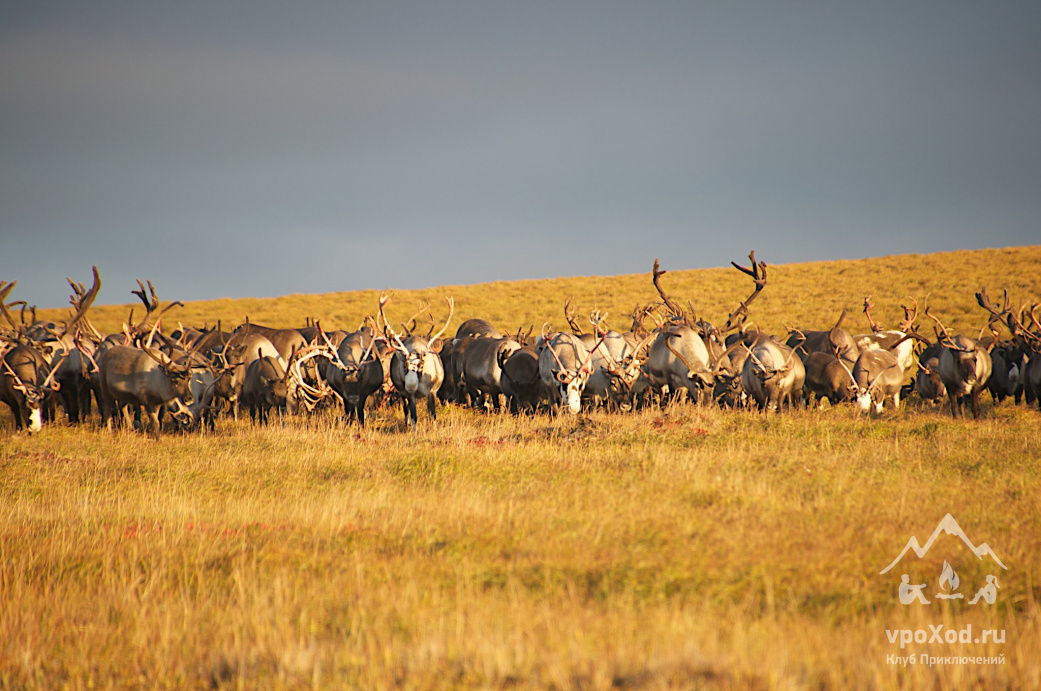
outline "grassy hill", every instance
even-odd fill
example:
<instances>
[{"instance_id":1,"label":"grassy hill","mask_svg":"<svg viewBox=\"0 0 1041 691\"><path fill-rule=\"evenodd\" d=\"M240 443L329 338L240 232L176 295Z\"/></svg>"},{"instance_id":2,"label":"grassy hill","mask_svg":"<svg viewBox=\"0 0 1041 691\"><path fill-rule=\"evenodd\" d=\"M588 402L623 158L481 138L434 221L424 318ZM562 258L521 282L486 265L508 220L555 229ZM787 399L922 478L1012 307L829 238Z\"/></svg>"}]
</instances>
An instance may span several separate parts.
<instances>
[{"instance_id":1,"label":"grassy hill","mask_svg":"<svg viewBox=\"0 0 1041 691\"><path fill-rule=\"evenodd\" d=\"M1036 689L1041 685L1041 427L1037 408L986 399L982 420L959 420L914 398L881 417L860 415L849 405L772 414L686 405L621 414L515 417L448 405L407 431L397 405L371 413L364 429L344 423L335 409L262 427L224 417L210 433L148 435L57 421L35 436L15 433L5 406L0 414L0 688L514 689ZM769 267L769 284L751 312L764 327L829 325L843 307L859 312L864 294L872 294L878 323L895 324L907 294L929 301L952 328L975 332L984 320L972 294L985 284L993 298L1006 286L1018 302L1041 298L1041 246ZM458 286L398 293L390 318L404 319L425 299L443 319L445 293L457 298L456 323L480 315L503 327L548 321L563 327L562 299L574 294L578 313L597 307L618 315L657 298L647 274ZM377 292L194 302L174 316L194 324L243 320L290 326L319 315L326 326L351 328L376 307ZM750 280L731 268L682 272L666 263L666 290L717 324L749 292ZM968 554L955 537L881 575L913 535L922 543L949 512L977 545L986 541L1007 569ZM949 559L959 576L961 600L936 599L942 565ZM929 605L898 600L902 572L926 588ZM92 319L105 330L117 328L129 307L96 307ZM995 574L1001 587L993 606L969 600Z\"/></svg>"},{"instance_id":2,"label":"grassy hill","mask_svg":"<svg viewBox=\"0 0 1041 691\"><path fill-rule=\"evenodd\" d=\"M809 329L832 325L843 308L852 311L846 328L863 331L869 327L861 314L864 295L872 295L874 320L884 327L894 325L904 316L900 306L910 296L928 303L949 329L971 332L983 326L985 313L975 304L974 292L985 286L995 300L1006 287L1016 302L1041 302L1041 245L1023 247L888 256L879 258L771 265L769 256L756 257L768 264L768 286L751 307L752 318L769 331L778 332L787 324ZM452 328L471 316L485 318L502 330L516 331L519 326L550 324L565 329L562 308L566 296L575 296L574 307L581 320L594 308L609 312L608 322L615 328L628 328L632 307L659 299L649 278L653 257L648 256L646 273L603 277L579 277L456 285L397 292L387 310L390 320L405 320L426 301L438 320L448 315L444 296L453 296L457 307ZM190 325L239 324L248 316L252 322L275 326L302 326L307 318L320 317L325 328L356 329L365 315L376 312L379 289L326 294L292 295L267 299L225 299L191 302L168 313L167 326L176 320ZM669 272L661 279L665 290L682 304L690 300L701 317L719 325L751 290L751 279L730 267L695 270L670 265L666 257L661 266ZM128 302L122 305L93 306L90 319L104 332L117 331L133 306L140 316L141 303ZM62 318L64 310L43 310L41 316ZM734 260L747 265L747 257L737 254ZM177 298L157 286L161 295Z\"/></svg>"}]
</instances>

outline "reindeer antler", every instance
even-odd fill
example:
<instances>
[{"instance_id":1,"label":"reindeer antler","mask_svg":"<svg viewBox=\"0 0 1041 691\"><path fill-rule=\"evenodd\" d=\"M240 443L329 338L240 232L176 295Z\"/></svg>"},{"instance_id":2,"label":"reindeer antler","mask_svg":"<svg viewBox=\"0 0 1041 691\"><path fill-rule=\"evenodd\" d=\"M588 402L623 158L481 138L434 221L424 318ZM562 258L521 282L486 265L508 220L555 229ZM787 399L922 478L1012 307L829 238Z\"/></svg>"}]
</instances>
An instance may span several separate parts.
<instances>
[{"instance_id":1,"label":"reindeer antler","mask_svg":"<svg viewBox=\"0 0 1041 691\"><path fill-rule=\"evenodd\" d=\"M640 303L637 303L630 315L632 322L630 329L630 332L634 334L639 334L646 331L643 325L643 321L646 319L649 308L649 305L641 307Z\"/></svg>"},{"instance_id":2,"label":"reindeer antler","mask_svg":"<svg viewBox=\"0 0 1041 691\"><path fill-rule=\"evenodd\" d=\"M27 326L36 323L37 319L36 314L36 305L28 305L26 301L22 300L10 304L13 305L11 306L20 304L20 321L23 326ZM29 321L26 320L26 312L29 311Z\"/></svg>"},{"instance_id":3,"label":"reindeer antler","mask_svg":"<svg viewBox=\"0 0 1041 691\"><path fill-rule=\"evenodd\" d=\"M145 291L145 286L140 279L136 279L140 290L132 290L131 293L139 298L146 308L146 314L138 324L134 325L132 321L132 311L130 320L132 330L136 333L141 332L146 323L155 311L158 310L160 303L153 285L150 280L147 281L148 291L147 295ZM154 316L157 323L165 313L174 307L184 305L179 301L174 301Z\"/></svg>"},{"instance_id":4,"label":"reindeer antler","mask_svg":"<svg viewBox=\"0 0 1041 691\"><path fill-rule=\"evenodd\" d=\"M580 335L583 333L582 329L578 324L571 309L571 304L574 299L572 295L565 300L564 311L564 315L567 322L575 335Z\"/></svg>"},{"instance_id":5,"label":"reindeer antler","mask_svg":"<svg viewBox=\"0 0 1041 691\"><path fill-rule=\"evenodd\" d=\"M729 315L726 324L719 331L722 335L737 328L748 316L748 305L760 294L767 282L767 264L761 261L757 264L753 249L748 255L751 263L750 267L744 267L732 261L731 264L738 270L752 278L754 283L753 292L740 304L736 310Z\"/></svg>"},{"instance_id":6,"label":"reindeer antler","mask_svg":"<svg viewBox=\"0 0 1041 691\"><path fill-rule=\"evenodd\" d=\"M925 315L932 319L936 325L934 328L938 341L944 345L951 342L951 339L949 333L940 320L931 314L929 305L925 309Z\"/></svg>"},{"instance_id":7,"label":"reindeer antler","mask_svg":"<svg viewBox=\"0 0 1041 691\"><path fill-rule=\"evenodd\" d=\"M1009 306L1009 299L1007 289L1003 290L1003 300L1001 310L998 310L993 304L987 295L985 286L979 292L975 293L977 303L991 315L985 326L980 331L980 336L996 322L1002 322L1003 317L1010 313Z\"/></svg>"},{"instance_id":8,"label":"reindeer antler","mask_svg":"<svg viewBox=\"0 0 1041 691\"><path fill-rule=\"evenodd\" d=\"M454 298L446 296L446 300L449 304L450 309L448 317L446 319L444 326L434 334L428 334L428 340L432 343L441 337L449 327L452 317L454 314L454 306L455 308Z\"/></svg>"},{"instance_id":9,"label":"reindeer antler","mask_svg":"<svg viewBox=\"0 0 1041 691\"><path fill-rule=\"evenodd\" d=\"M70 297L70 303L74 309L72 318L66 323L63 335L73 331L79 322L83 321L88 331L97 334L96 330L90 325L89 321L84 321L87 310L92 305L100 290L101 282L97 266L93 266L93 283L90 289L86 290L83 283L77 283L67 276L67 280L74 291L74 295Z\"/></svg>"},{"instance_id":10,"label":"reindeer antler","mask_svg":"<svg viewBox=\"0 0 1041 691\"><path fill-rule=\"evenodd\" d=\"M146 308L146 316L149 315L159 307L159 302L153 285L150 280L146 281L151 295L151 301L146 295L145 288L140 279L136 279L140 290L132 290L131 293L139 298Z\"/></svg>"},{"instance_id":11,"label":"reindeer antler","mask_svg":"<svg viewBox=\"0 0 1041 691\"><path fill-rule=\"evenodd\" d=\"M917 329L913 324L918 315L919 308L917 300L911 296L907 296L913 303L913 311L905 305L901 304L901 307L904 312L904 320L901 321L898 326L898 330L906 333L907 332Z\"/></svg>"},{"instance_id":12,"label":"reindeer antler","mask_svg":"<svg viewBox=\"0 0 1041 691\"><path fill-rule=\"evenodd\" d=\"M406 333L410 335L417 328L418 324L417 320L422 314L427 313L431 321L431 332L433 327L433 317L429 313L430 304L425 302L424 302L416 312L407 320L401 324Z\"/></svg>"},{"instance_id":13,"label":"reindeer antler","mask_svg":"<svg viewBox=\"0 0 1041 691\"><path fill-rule=\"evenodd\" d=\"M6 303L7 298L17 284L17 280L12 282L0 281L0 311L8 323L15 334L20 334L22 330L18 323L17 324L8 309L19 303Z\"/></svg>"},{"instance_id":14,"label":"reindeer antler","mask_svg":"<svg viewBox=\"0 0 1041 691\"><path fill-rule=\"evenodd\" d=\"M870 314L870 310L873 306L871 303L871 296L867 295L864 299L863 308L863 312L868 321L868 322L873 333L880 333L882 330L874 321Z\"/></svg>"},{"instance_id":15,"label":"reindeer antler","mask_svg":"<svg viewBox=\"0 0 1041 691\"><path fill-rule=\"evenodd\" d=\"M1036 311L1040 305L1036 304L1032 304L1030 308L1028 313L1030 317L1032 325L1037 329L1041 330L1041 324L1035 314Z\"/></svg>"},{"instance_id":16,"label":"reindeer antler","mask_svg":"<svg viewBox=\"0 0 1041 691\"><path fill-rule=\"evenodd\" d=\"M660 284L660 277L666 273L666 270L660 270L658 258L655 258L652 270L652 281L657 291L661 297L665 306L670 312L672 317L681 320L688 326L693 329L696 327L692 320L682 307L673 301L665 292Z\"/></svg>"},{"instance_id":17,"label":"reindeer antler","mask_svg":"<svg viewBox=\"0 0 1041 691\"><path fill-rule=\"evenodd\" d=\"M601 314L600 310L595 310L590 313L589 321L594 328L594 333L605 333L607 329L602 328L601 324L605 324L605 320L609 313L606 312Z\"/></svg>"},{"instance_id":18,"label":"reindeer antler","mask_svg":"<svg viewBox=\"0 0 1041 691\"><path fill-rule=\"evenodd\" d=\"M1041 330L1041 326L1035 313L1040 305L1034 304L1028 310L1026 305L1021 306L1018 317L1013 311L1008 310L1005 322L1013 336L1018 336L1029 344L1032 348L1037 349L1041 346L1041 335L1036 334L1029 329L1025 327L1022 321L1022 316L1025 311L1030 317L1031 325L1035 328Z\"/></svg>"},{"instance_id":19,"label":"reindeer antler","mask_svg":"<svg viewBox=\"0 0 1041 691\"><path fill-rule=\"evenodd\" d=\"M523 329L522 323L518 328L518 330L515 339L520 345L525 346L528 344L532 333L534 329L534 324L531 324L526 334Z\"/></svg>"},{"instance_id":20,"label":"reindeer antler","mask_svg":"<svg viewBox=\"0 0 1041 691\"><path fill-rule=\"evenodd\" d=\"M379 297L377 317L377 327L380 320L384 326L380 329L388 339L393 335L395 339L400 341L387 320L384 310L385 305L390 301L390 293L388 290L384 290Z\"/></svg>"}]
</instances>

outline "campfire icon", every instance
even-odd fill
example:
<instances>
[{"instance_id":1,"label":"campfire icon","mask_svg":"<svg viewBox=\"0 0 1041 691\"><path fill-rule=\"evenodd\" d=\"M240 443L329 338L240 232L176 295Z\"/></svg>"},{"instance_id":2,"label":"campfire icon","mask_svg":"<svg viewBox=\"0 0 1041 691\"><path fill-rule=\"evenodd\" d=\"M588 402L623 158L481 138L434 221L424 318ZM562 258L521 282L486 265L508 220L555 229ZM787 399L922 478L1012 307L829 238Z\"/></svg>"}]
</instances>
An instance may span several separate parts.
<instances>
[{"instance_id":1,"label":"campfire icon","mask_svg":"<svg viewBox=\"0 0 1041 691\"><path fill-rule=\"evenodd\" d=\"M961 593L952 593L958 589L960 582L959 578L956 572L945 559L939 581L940 586L945 592L936 593L935 597L942 599L960 599L964 597Z\"/></svg>"}]
</instances>

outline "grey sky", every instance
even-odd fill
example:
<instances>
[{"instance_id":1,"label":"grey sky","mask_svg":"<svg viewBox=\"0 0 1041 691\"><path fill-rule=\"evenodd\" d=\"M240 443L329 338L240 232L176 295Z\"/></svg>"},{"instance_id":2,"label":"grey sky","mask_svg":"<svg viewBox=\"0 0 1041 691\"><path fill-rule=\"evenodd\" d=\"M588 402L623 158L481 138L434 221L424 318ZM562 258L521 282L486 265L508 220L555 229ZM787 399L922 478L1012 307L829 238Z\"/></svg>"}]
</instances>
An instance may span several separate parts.
<instances>
[{"instance_id":1,"label":"grey sky","mask_svg":"<svg viewBox=\"0 0 1041 691\"><path fill-rule=\"evenodd\" d=\"M755 248L759 258L773 263L1041 243L1041 2L956 2L923 3L557 2L274 3L250 2L7 3L0 17L0 279L20 281L14 296L45 307L67 303L66 275L88 282L91 264L98 264L105 285L98 303L130 302L135 278L152 278L162 298L188 300L390 287L406 288L508 279L648 271L655 255L673 269L723 265Z\"/></svg>"}]
</instances>

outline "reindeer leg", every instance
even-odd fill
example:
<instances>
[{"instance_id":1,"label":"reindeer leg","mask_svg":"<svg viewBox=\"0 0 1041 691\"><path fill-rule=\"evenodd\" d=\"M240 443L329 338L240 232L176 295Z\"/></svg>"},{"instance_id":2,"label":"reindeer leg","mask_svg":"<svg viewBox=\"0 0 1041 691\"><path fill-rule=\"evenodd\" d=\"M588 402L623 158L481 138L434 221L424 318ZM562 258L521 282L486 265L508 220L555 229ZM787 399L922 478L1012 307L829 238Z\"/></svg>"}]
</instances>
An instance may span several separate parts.
<instances>
[{"instance_id":1,"label":"reindeer leg","mask_svg":"<svg viewBox=\"0 0 1041 691\"><path fill-rule=\"evenodd\" d=\"M149 421L151 427L153 439L157 441L160 439L160 431L159 410L158 406L150 405L152 406L146 406L145 410L146 416Z\"/></svg>"}]
</instances>

